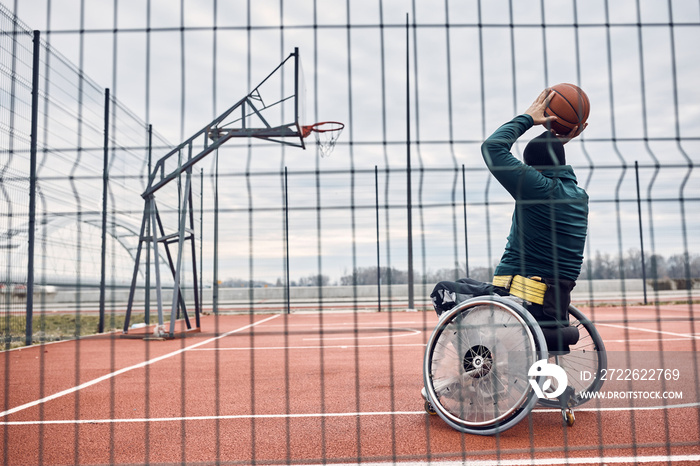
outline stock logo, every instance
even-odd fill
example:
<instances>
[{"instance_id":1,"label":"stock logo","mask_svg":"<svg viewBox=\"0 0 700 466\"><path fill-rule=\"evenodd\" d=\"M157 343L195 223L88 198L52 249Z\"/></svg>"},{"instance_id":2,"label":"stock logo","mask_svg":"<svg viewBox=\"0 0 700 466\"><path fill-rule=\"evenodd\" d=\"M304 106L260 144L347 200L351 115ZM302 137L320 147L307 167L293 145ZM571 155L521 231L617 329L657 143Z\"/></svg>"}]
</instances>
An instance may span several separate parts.
<instances>
[{"instance_id":1,"label":"stock logo","mask_svg":"<svg viewBox=\"0 0 700 466\"><path fill-rule=\"evenodd\" d=\"M538 398L544 398L551 399L556 398L564 392L568 384L568 378L566 373L563 368L555 364L550 364L545 358L534 363L528 371L529 381ZM538 384L536 377L547 377L541 388ZM551 391L553 380L557 382L555 389Z\"/></svg>"}]
</instances>

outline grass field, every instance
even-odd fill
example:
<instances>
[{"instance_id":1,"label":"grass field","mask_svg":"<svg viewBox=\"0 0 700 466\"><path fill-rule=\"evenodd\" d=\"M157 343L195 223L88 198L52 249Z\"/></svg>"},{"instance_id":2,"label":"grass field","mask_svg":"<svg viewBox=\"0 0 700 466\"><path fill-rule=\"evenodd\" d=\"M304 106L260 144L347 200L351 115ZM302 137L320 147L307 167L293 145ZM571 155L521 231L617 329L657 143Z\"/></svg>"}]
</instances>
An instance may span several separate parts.
<instances>
[{"instance_id":1,"label":"grass field","mask_svg":"<svg viewBox=\"0 0 700 466\"><path fill-rule=\"evenodd\" d=\"M34 319L33 332L33 342L36 344L70 339L97 334L99 327L99 316L94 314L40 314ZM4 335L5 349L24 346L24 337L26 330L26 320L22 317L8 316L0 321L0 331ZM123 313L116 314L110 313L105 316L105 332L123 329L125 317ZM130 321L132 325L145 322L145 314L132 314Z\"/></svg>"}]
</instances>

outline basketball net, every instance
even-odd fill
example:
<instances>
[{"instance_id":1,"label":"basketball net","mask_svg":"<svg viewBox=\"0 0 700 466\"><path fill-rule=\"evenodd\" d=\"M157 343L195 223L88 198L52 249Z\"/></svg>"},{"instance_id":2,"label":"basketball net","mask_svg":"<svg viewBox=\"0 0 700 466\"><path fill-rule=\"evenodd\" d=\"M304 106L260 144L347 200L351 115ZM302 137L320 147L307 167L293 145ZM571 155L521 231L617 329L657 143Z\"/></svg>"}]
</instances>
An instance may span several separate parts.
<instances>
[{"instance_id":1,"label":"basketball net","mask_svg":"<svg viewBox=\"0 0 700 466\"><path fill-rule=\"evenodd\" d=\"M343 123L331 121L321 122L312 125L302 127L302 132L304 139L313 132L315 136L316 143L320 153L321 157L328 157L332 152L336 142L342 132L344 125Z\"/></svg>"}]
</instances>

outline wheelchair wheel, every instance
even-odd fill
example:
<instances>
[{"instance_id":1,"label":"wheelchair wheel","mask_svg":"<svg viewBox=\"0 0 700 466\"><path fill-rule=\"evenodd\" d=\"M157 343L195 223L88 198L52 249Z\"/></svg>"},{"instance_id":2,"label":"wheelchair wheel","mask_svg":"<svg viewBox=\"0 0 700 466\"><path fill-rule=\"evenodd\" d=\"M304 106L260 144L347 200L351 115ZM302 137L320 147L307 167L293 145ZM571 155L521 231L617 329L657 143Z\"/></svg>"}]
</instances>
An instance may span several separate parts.
<instances>
[{"instance_id":1,"label":"wheelchair wheel","mask_svg":"<svg viewBox=\"0 0 700 466\"><path fill-rule=\"evenodd\" d=\"M564 369L567 375L569 386L574 387L575 393L569 403L571 407L580 406L591 398L581 396L582 392L594 393L601 389L603 382L601 375L607 368L607 357L604 344L597 330L590 320L577 308L570 306L568 310L569 314L570 325L578 328L580 337L578 343L570 347L570 353L562 355L549 354L549 362L558 365ZM557 408L561 405L557 399L539 399L540 405ZM550 390L555 390L556 386L552 386Z\"/></svg>"},{"instance_id":2,"label":"wheelchair wheel","mask_svg":"<svg viewBox=\"0 0 700 466\"><path fill-rule=\"evenodd\" d=\"M472 434L491 435L508 429L527 416L538 399L529 383L528 370L533 364L547 356L546 344L541 330L532 316L514 300L493 296L485 296L465 301L443 315L428 341L424 361L424 381L428 400L438 415L449 425L459 431ZM538 378L540 386L545 382Z\"/></svg>"}]
</instances>

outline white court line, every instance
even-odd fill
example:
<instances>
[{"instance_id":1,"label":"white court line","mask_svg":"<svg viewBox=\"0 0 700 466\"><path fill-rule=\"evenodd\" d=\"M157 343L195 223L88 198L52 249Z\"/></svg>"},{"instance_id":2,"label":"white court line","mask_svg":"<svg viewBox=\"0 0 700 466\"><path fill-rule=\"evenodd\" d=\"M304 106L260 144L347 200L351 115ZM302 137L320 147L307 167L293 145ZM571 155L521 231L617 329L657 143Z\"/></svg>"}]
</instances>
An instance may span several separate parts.
<instances>
[{"instance_id":1,"label":"white court line","mask_svg":"<svg viewBox=\"0 0 700 466\"><path fill-rule=\"evenodd\" d=\"M666 335L686 338L691 339L696 339L700 338L700 337L690 334L684 334L678 333L644 328L619 325L612 324L596 323L595 326L604 326L622 329L626 329Z\"/></svg>"},{"instance_id":2,"label":"white court line","mask_svg":"<svg viewBox=\"0 0 700 466\"><path fill-rule=\"evenodd\" d=\"M413 321L398 321L386 322L386 325L378 326L378 323L372 322L356 322L336 323L325 325L322 327L318 325L313 325L309 330L321 331L321 330L351 329L355 327L360 328L390 328L389 323L395 326L398 325L410 325L423 324L426 322L411 320ZM309 329L309 324L299 323L288 323L286 324L277 324L269 326L271 328L286 328L301 327ZM431 324L431 321L426 323Z\"/></svg>"},{"instance_id":3,"label":"white court line","mask_svg":"<svg viewBox=\"0 0 700 466\"><path fill-rule=\"evenodd\" d=\"M700 459L700 455L656 455L652 456L577 457L531 458L515 459L483 460L445 461L415 462L417 461L396 463L402 466L427 466L428 464L432 466L540 466L559 465L614 464L631 463L631 464L654 463L669 463L674 464L679 463L690 462L697 463ZM336 464L336 466L386 466L387 463L364 463L348 463ZM310 465L299 465L302 466L312 466Z\"/></svg>"},{"instance_id":4,"label":"white court line","mask_svg":"<svg viewBox=\"0 0 700 466\"><path fill-rule=\"evenodd\" d=\"M393 344L378 344L338 345L319 345L287 346L233 347L201 348L194 349L191 351L252 351L271 350L284 351L286 350L333 349L366 348L407 347L421 347L425 348L425 343L419 343L399 344L395 343ZM660 338L638 339L605 339L605 343L651 342L692 341L692 337L683 337L681 338Z\"/></svg>"},{"instance_id":5,"label":"white court line","mask_svg":"<svg viewBox=\"0 0 700 466\"><path fill-rule=\"evenodd\" d=\"M412 344L373 344L351 345L319 345L297 346L255 347L229 347L207 348L202 348L191 350L194 351L233 351L284 350L289 350L328 349L338 349L361 348L411 347L420 347L425 348L425 344L421 343L416 343Z\"/></svg>"},{"instance_id":6,"label":"white court line","mask_svg":"<svg viewBox=\"0 0 700 466\"><path fill-rule=\"evenodd\" d=\"M175 351L110 373L79 385L31 402L10 409L0 413L0 417L6 416L70 394L130 371L141 368L154 363L177 355L197 347L205 345L219 339L266 322L280 316L277 314L262 320L228 332L223 334Z\"/></svg>"},{"instance_id":7,"label":"white court line","mask_svg":"<svg viewBox=\"0 0 700 466\"><path fill-rule=\"evenodd\" d=\"M158 422L204 421L219 420L282 419L292 419L362 417L387 416L407 416L426 415L426 411L367 412L285 414L226 415L210 416L172 417L166 418L135 418L101 419L59 420L24 421L8 421L0 422L0 426L54 425L93 424L116 424ZM662 406L606 408L581 408L575 411L582 412L648 411L681 408L700 407L700 402L675 405ZM561 413L560 409L543 408L539 409L535 408L532 413Z\"/></svg>"},{"instance_id":8,"label":"white court line","mask_svg":"<svg viewBox=\"0 0 700 466\"><path fill-rule=\"evenodd\" d=\"M415 335L418 335L422 333L420 330L412 329L403 329L399 328L393 330L401 330L407 332L391 336L389 334L361 337L354 335L347 336L343 337L327 337L325 336L309 338L304 338L303 341L321 341L356 340L382 339L391 338L397 338ZM382 329L386 329L386 327L372 327L370 328Z\"/></svg>"},{"instance_id":9,"label":"white court line","mask_svg":"<svg viewBox=\"0 0 700 466\"><path fill-rule=\"evenodd\" d=\"M674 408L687 408L700 407L700 402L693 402L695 403L690 403L662 406L647 406L625 407L590 408L576 408L575 412L597 412L640 411L647 411L662 410ZM555 412L560 413L561 409L550 409L546 408L542 409L536 408L532 412Z\"/></svg>"},{"instance_id":10,"label":"white court line","mask_svg":"<svg viewBox=\"0 0 700 466\"><path fill-rule=\"evenodd\" d=\"M603 341L606 343L611 343L616 342L616 343L639 342L659 342L682 341L691 341L693 337L687 336L689 337L675 338L656 338L642 339L644 338L636 339L616 339L618 340L606 339Z\"/></svg>"}]
</instances>

